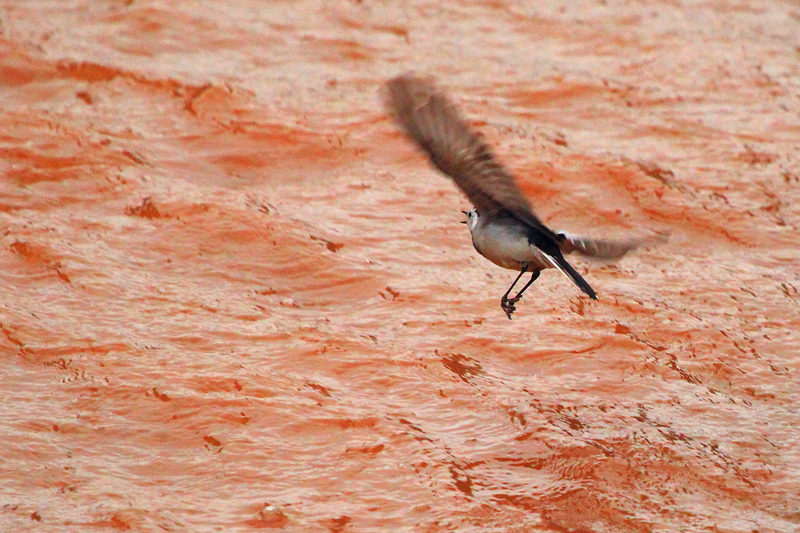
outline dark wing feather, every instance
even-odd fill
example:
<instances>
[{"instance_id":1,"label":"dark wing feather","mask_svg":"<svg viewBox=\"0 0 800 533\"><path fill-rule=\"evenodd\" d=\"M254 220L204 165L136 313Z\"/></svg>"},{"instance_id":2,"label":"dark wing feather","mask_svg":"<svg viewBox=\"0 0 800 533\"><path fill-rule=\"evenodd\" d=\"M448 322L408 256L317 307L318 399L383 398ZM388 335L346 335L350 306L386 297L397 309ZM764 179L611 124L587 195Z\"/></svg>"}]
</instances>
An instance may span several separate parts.
<instances>
[{"instance_id":1,"label":"dark wing feather","mask_svg":"<svg viewBox=\"0 0 800 533\"><path fill-rule=\"evenodd\" d=\"M405 73L387 82L386 106L406 132L426 153L437 168L452 178L481 214L491 215L505 210L532 229L532 240L544 250L552 248L557 241L557 236L535 216L529 203L515 183L513 178L495 158L491 149L480 133L473 131L461 116L455 106L430 80Z\"/></svg>"}]
</instances>

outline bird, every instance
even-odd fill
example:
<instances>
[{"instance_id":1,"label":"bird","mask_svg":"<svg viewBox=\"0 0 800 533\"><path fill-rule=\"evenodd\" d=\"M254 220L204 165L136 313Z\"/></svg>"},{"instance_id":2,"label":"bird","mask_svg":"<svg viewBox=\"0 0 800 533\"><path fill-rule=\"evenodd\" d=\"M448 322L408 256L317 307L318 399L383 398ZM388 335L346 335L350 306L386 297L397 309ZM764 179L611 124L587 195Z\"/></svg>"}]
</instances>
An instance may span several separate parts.
<instances>
[{"instance_id":1,"label":"bird","mask_svg":"<svg viewBox=\"0 0 800 533\"><path fill-rule=\"evenodd\" d=\"M639 246L642 241L634 239L614 241L588 238L552 230L537 217L530 203L518 187L514 178L499 161L481 133L470 126L452 100L429 78L411 72L396 76L384 84L384 106L407 136L427 155L434 167L451 178L473 205L473 209L464 212L474 248L480 254L496 265L520 272L501 299L501 308L510 320L516 309L516 304L545 268L555 268L567 276L580 290L591 298L597 300L596 292L565 258L565 254L576 252L585 256L601 259L618 259ZM512 297L508 296L526 272L531 273L530 280Z\"/></svg>"}]
</instances>

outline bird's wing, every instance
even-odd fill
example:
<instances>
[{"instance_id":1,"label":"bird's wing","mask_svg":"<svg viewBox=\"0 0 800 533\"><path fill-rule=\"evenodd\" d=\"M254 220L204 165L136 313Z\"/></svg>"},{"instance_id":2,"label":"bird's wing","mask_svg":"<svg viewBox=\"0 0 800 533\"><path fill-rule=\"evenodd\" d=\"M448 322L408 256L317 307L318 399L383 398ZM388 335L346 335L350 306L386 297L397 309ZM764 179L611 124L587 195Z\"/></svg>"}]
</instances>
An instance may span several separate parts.
<instances>
[{"instance_id":1,"label":"bird's wing","mask_svg":"<svg viewBox=\"0 0 800 533\"><path fill-rule=\"evenodd\" d=\"M573 235L563 232L558 233L559 241L559 246L563 254L575 252L598 259L617 259L647 243L645 239L608 240L596 239Z\"/></svg>"},{"instance_id":2,"label":"bird's wing","mask_svg":"<svg viewBox=\"0 0 800 533\"><path fill-rule=\"evenodd\" d=\"M411 139L423 149L437 168L452 178L481 214L489 215L504 210L536 231L537 236L546 241L557 241L555 234L540 221L533 212L529 203L517 186L513 178L495 158L490 147L479 132L473 131L461 116L456 107L429 79L418 77L412 74L404 74L390 80L386 85L386 106Z\"/></svg>"}]
</instances>

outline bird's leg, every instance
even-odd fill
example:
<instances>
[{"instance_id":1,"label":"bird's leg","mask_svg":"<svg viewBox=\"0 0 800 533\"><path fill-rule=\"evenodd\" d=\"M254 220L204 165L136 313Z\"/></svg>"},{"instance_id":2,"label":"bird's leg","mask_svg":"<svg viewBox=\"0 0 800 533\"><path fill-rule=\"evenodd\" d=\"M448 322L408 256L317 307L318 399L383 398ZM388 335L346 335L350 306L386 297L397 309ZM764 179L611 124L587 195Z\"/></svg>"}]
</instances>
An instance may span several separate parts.
<instances>
[{"instance_id":1,"label":"bird's leg","mask_svg":"<svg viewBox=\"0 0 800 533\"><path fill-rule=\"evenodd\" d=\"M512 304L515 304L522 296L526 289L539 277L540 271L537 271L532 272L531 277L524 287L517 293L515 297L512 298L508 301Z\"/></svg>"},{"instance_id":2,"label":"bird's leg","mask_svg":"<svg viewBox=\"0 0 800 533\"><path fill-rule=\"evenodd\" d=\"M508 296L516 284L519 280L527 271L527 264L523 263L520 273L508 289L501 299L501 307L507 315L509 319L511 319L511 315L515 310L515 303L519 298L522 291L515 298L510 300Z\"/></svg>"}]
</instances>

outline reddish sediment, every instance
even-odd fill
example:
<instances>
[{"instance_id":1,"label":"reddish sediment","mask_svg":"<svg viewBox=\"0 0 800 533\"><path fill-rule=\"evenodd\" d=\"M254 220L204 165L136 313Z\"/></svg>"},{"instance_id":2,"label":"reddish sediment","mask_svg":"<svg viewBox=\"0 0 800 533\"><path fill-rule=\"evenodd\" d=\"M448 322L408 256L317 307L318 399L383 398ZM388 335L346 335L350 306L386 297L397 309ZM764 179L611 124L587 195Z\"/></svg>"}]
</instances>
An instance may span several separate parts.
<instances>
[{"instance_id":1,"label":"reddish sediment","mask_svg":"<svg viewBox=\"0 0 800 533\"><path fill-rule=\"evenodd\" d=\"M3 472L0 530L243 530L268 528L341 531L791 531L799 528L800 354L800 210L800 116L797 27L800 9L788 3L666 3L566 2L526 5L498 0L462 6L430 3L190 2L160 6L151 2L4 2L0 11L0 318ZM494 145L543 219L556 229L612 236L666 232L670 238L609 265L575 261L600 298L591 302L555 271L546 271L518 304L513 322L505 318L498 301L514 276L476 255L459 211L470 205L406 140L380 107L382 82L411 69L434 75Z\"/></svg>"}]
</instances>

